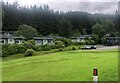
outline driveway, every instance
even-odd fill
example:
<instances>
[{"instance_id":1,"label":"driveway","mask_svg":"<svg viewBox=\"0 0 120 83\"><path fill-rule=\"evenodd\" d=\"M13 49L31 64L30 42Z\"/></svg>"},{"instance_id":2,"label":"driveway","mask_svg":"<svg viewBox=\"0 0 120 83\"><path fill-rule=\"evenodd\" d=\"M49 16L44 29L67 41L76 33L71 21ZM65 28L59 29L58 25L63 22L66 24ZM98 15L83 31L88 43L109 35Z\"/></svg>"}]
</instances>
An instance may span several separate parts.
<instances>
[{"instance_id":1,"label":"driveway","mask_svg":"<svg viewBox=\"0 0 120 83\"><path fill-rule=\"evenodd\" d=\"M112 49L119 48L119 46L100 46L96 49L99 50L107 50Z\"/></svg>"}]
</instances>

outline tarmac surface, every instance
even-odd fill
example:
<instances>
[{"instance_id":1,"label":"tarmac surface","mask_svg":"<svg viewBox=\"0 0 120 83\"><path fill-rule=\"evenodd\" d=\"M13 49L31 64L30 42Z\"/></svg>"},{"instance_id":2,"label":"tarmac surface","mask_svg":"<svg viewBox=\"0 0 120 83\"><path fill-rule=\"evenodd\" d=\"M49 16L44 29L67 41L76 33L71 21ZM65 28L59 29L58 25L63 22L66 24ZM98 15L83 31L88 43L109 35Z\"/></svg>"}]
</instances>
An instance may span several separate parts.
<instances>
[{"instance_id":1,"label":"tarmac surface","mask_svg":"<svg viewBox=\"0 0 120 83\"><path fill-rule=\"evenodd\" d=\"M115 48L120 49L120 46L97 46L97 50L104 50L115 49Z\"/></svg>"}]
</instances>

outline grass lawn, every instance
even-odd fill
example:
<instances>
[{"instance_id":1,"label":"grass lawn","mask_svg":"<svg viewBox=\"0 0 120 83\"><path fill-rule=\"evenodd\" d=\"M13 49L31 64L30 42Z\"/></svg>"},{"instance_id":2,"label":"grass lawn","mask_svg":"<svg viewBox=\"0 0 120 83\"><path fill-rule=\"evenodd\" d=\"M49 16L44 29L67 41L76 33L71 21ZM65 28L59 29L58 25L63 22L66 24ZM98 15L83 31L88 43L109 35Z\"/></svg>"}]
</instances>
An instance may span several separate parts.
<instances>
[{"instance_id":1,"label":"grass lawn","mask_svg":"<svg viewBox=\"0 0 120 83\"><path fill-rule=\"evenodd\" d=\"M92 51L86 50L78 50L76 51L66 51L53 53L47 54L43 54L46 56L38 56L23 58L15 60L11 60L5 61L3 63L3 68L2 66L3 72L3 81L37 81L41 80L50 81L48 80L56 81L65 80L65 81L69 80L74 81L78 80L79 81L92 81L93 79L93 72L92 72L94 67L97 67L99 72L99 80L104 81L102 80L109 81L114 81L118 80L118 51L116 50L90 50Z\"/></svg>"}]
</instances>

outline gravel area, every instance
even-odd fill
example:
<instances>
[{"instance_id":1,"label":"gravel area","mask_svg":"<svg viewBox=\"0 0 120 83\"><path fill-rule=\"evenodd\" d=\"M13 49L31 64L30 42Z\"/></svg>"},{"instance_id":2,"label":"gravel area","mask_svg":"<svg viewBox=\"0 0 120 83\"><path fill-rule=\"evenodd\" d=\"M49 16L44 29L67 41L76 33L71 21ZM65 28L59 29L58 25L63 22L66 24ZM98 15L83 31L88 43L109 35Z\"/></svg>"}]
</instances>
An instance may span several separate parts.
<instances>
[{"instance_id":1,"label":"gravel area","mask_svg":"<svg viewBox=\"0 0 120 83\"><path fill-rule=\"evenodd\" d=\"M107 50L112 49L119 48L119 46L98 46L97 50Z\"/></svg>"}]
</instances>

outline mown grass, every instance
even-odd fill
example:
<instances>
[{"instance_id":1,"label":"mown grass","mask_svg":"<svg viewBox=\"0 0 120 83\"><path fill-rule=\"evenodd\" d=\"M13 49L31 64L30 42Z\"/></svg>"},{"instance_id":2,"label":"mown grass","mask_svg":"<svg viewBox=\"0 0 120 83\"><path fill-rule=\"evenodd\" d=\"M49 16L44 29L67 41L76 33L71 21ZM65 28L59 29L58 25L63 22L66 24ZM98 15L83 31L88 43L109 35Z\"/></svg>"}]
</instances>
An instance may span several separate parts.
<instances>
[{"instance_id":1,"label":"mown grass","mask_svg":"<svg viewBox=\"0 0 120 83\"><path fill-rule=\"evenodd\" d=\"M99 74L99 80L104 81L114 81L118 80L118 51L116 50L94 50L86 51L79 50L75 51L64 51L62 52L43 54L47 56L35 56L33 57L23 58L15 60L11 60L3 62L3 68L2 66L3 72L3 81L11 81L15 80L20 81L37 81L41 80L46 81L52 80L53 81L58 81L62 80L67 81L69 80L74 81L78 80L79 81L92 81L93 79L93 68L96 67L98 68Z\"/></svg>"}]
</instances>

